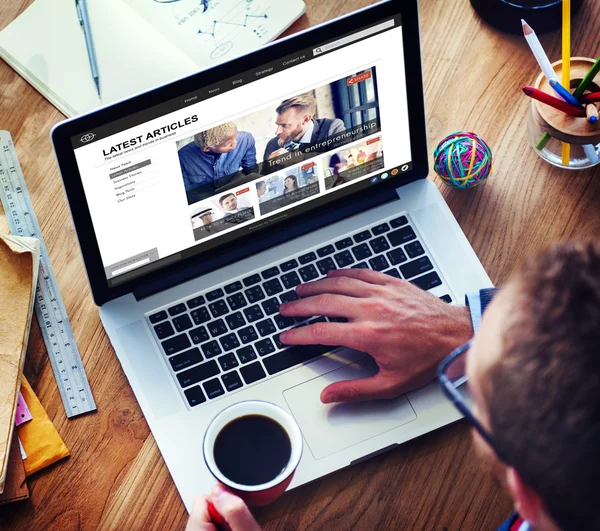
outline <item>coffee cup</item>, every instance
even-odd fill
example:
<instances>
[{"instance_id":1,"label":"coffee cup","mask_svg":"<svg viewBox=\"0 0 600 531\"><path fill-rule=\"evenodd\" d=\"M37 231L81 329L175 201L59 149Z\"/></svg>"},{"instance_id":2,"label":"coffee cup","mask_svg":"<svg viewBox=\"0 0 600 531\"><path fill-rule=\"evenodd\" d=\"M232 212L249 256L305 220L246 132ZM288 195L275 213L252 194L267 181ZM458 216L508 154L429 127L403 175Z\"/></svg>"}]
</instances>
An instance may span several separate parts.
<instances>
[{"instance_id":1,"label":"coffee cup","mask_svg":"<svg viewBox=\"0 0 600 531\"><path fill-rule=\"evenodd\" d=\"M220 412L208 426L203 443L203 452L206 465L215 478L251 506L261 506L271 503L281 496L291 482L302 455L303 439L299 426L290 414L275 404L262 401L244 401L233 405Z\"/></svg>"}]
</instances>

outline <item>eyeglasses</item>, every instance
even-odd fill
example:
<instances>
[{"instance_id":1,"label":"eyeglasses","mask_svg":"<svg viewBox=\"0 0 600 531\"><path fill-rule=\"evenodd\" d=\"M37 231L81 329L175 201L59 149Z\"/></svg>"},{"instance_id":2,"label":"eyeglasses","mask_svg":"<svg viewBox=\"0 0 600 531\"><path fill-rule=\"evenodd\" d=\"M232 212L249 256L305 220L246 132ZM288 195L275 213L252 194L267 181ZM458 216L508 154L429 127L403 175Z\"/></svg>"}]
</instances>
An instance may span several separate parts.
<instances>
[{"instance_id":1,"label":"eyeglasses","mask_svg":"<svg viewBox=\"0 0 600 531\"><path fill-rule=\"evenodd\" d=\"M472 400L468 388L466 370L466 356L471 346L471 340L449 354L442 362L438 369L438 379L446 396L454 405L458 410L495 452L502 461L507 462L503 454L499 449L498 445L494 438L485 428L474 415L469 404Z\"/></svg>"}]
</instances>

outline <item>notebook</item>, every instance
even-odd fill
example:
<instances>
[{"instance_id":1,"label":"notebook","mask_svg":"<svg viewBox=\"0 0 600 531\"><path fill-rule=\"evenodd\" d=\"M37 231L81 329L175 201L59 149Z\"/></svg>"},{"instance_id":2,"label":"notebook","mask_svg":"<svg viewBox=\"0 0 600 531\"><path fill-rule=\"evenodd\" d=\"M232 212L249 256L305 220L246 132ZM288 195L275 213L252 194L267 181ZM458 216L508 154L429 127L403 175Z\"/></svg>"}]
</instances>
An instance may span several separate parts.
<instances>
[{"instance_id":1,"label":"notebook","mask_svg":"<svg viewBox=\"0 0 600 531\"><path fill-rule=\"evenodd\" d=\"M69 117L87 112L181 77L197 72L253 50L274 39L304 13L306 4L301 0L134 0L87 0L87 4L100 77L101 97L99 97L91 74L84 35L77 15L75 0L36 0L15 20L0 32L0 56L63 113Z\"/></svg>"},{"instance_id":2,"label":"notebook","mask_svg":"<svg viewBox=\"0 0 600 531\"><path fill-rule=\"evenodd\" d=\"M10 445L14 429L18 394L21 386L21 377L28 340L39 264L40 245L38 239L20 237L0 236L0 319L0 494L3 490L8 466Z\"/></svg>"}]
</instances>

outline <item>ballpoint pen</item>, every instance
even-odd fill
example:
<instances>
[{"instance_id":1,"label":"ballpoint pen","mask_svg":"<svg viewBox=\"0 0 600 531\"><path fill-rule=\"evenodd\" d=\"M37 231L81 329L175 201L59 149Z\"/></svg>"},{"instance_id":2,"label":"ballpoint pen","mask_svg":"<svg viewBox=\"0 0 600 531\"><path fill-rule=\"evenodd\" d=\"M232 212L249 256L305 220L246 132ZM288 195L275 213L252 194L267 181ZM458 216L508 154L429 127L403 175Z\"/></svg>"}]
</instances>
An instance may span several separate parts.
<instances>
[{"instance_id":1,"label":"ballpoint pen","mask_svg":"<svg viewBox=\"0 0 600 531\"><path fill-rule=\"evenodd\" d=\"M75 0L76 8L80 24L83 29L90 66L91 71L97 90L99 96L100 98L100 82L95 52L92 37L90 21L88 12L86 0Z\"/></svg>"}]
</instances>

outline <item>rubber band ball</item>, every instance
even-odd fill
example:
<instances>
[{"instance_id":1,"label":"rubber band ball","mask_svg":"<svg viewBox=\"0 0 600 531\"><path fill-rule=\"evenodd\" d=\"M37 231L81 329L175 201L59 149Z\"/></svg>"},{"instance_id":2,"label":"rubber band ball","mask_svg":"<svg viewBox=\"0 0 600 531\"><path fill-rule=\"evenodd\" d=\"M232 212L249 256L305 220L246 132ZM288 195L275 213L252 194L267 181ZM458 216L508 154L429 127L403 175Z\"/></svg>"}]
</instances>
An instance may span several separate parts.
<instances>
[{"instance_id":1,"label":"rubber band ball","mask_svg":"<svg viewBox=\"0 0 600 531\"><path fill-rule=\"evenodd\" d=\"M454 132L446 137L439 143L434 152L434 170L446 185L451 187L465 189L474 187L486 180L492 173L492 152L487 143L473 132Z\"/></svg>"}]
</instances>

